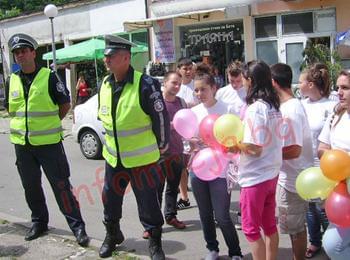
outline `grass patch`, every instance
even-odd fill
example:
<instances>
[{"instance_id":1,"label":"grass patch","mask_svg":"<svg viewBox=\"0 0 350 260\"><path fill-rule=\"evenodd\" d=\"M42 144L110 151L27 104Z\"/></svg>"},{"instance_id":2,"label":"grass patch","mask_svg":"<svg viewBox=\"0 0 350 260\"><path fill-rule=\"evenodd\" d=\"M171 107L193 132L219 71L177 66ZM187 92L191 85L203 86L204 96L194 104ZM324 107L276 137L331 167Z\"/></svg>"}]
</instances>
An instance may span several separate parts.
<instances>
[{"instance_id":1,"label":"grass patch","mask_svg":"<svg viewBox=\"0 0 350 260\"><path fill-rule=\"evenodd\" d=\"M0 224L9 224L10 222L6 220L0 219Z\"/></svg>"}]
</instances>

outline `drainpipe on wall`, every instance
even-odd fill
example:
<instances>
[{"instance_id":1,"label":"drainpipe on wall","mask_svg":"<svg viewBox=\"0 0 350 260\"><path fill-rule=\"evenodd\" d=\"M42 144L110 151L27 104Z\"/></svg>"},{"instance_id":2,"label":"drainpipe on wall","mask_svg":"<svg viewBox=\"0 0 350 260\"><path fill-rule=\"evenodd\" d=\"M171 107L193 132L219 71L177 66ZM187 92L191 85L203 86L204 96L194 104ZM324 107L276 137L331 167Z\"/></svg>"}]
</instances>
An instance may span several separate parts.
<instances>
[{"instance_id":1,"label":"drainpipe on wall","mask_svg":"<svg viewBox=\"0 0 350 260\"><path fill-rule=\"evenodd\" d=\"M152 58L151 38L150 34L151 34L150 30L151 29L147 28L147 36L148 46L148 50L149 60L153 59ZM145 9L146 19L149 18L149 4L148 2L152 0L144 0L145 2Z\"/></svg>"}]
</instances>

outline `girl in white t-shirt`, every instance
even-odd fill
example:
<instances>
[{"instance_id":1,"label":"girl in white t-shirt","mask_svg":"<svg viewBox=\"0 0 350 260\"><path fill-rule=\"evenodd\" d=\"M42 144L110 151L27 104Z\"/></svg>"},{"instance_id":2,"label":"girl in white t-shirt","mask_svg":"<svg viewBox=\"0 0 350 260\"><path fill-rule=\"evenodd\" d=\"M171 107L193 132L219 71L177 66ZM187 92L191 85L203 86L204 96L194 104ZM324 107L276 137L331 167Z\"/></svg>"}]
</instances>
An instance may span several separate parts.
<instances>
[{"instance_id":1,"label":"girl in white t-shirt","mask_svg":"<svg viewBox=\"0 0 350 260\"><path fill-rule=\"evenodd\" d=\"M313 162L314 166L319 166L320 163L317 155L317 151L319 143L318 138L325 123L329 115L332 114L336 101L329 99L330 89L330 80L327 66L321 63L317 63L302 72L299 78L299 87L302 95L307 98L301 100L307 116L310 128L313 148ZM317 202L309 202L307 216L307 222L310 244L307 249L305 255L306 258L310 258L320 251L322 244L322 235L321 226L324 232L327 228L329 223L324 209Z\"/></svg>"},{"instance_id":2,"label":"girl in white t-shirt","mask_svg":"<svg viewBox=\"0 0 350 260\"><path fill-rule=\"evenodd\" d=\"M350 75L347 71L342 71L337 80L339 103L336 107L333 115L330 115L325 124L319 137L320 144L318 150L319 159L327 149L338 149L350 153L350 139L349 135L350 123ZM350 259L350 228L340 228L332 224L330 224L324 236L324 240L331 242L332 243L324 244L325 251L331 259L344 260ZM331 239L326 237L329 232ZM331 229L337 229L332 231ZM338 236L334 235L338 233Z\"/></svg>"},{"instance_id":3,"label":"girl in white t-shirt","mask_svg":"<svg viewBox=\"0 0 350 260\"><path fill-rule=\"evenodd\" d=\"M237 260L242 259L242 254L240 249L238 236L230 216L230 195L227 191L227 184L225 172L226 167L223 167L221 174L218 171L218 178L208 181L201 180L190 170L190 175L192 190L198 206L201 223L205 239L209 253L205 259L211 260L218 259L219 245L216 235L216 229L215 220L217 221L229 250L228 255L233 259ZM229 109L226 104L215 99L216 87L213 76L203 72L196 75L194 81L194 93L201 103L193 107L192 111L196 114L198 122L201 122L204 117L210 114L222 115L228 113ZM199 137L195 137L190 141L197 151L205 147Z\"/></svg>"},{"instance_id":4,"label":"girl in white t-shirt","mask_svg":"<svg viewBox=\"0 0 350 260\"><path fill-rule=\"evenodd\" d=\"M242 218L242 229L249 243L254 260L276 259L277 255L279 237L278 236L275 214L276 203L275 198L278 176L282 162L282 139L276 130L283 119L279 110L280 102L278 95L272 85L271 72L269 66L265 63L261 61L252 61L247 64L242 73L243 77L243 83L248 89L246 101L248 106L244 118L244 135L242 144L238 146L241 150L241 154L239 168L239 183L241 187L240 202ZM260 228L265 233L265 242L261 236Z\"/></svg>"}]
</instances>

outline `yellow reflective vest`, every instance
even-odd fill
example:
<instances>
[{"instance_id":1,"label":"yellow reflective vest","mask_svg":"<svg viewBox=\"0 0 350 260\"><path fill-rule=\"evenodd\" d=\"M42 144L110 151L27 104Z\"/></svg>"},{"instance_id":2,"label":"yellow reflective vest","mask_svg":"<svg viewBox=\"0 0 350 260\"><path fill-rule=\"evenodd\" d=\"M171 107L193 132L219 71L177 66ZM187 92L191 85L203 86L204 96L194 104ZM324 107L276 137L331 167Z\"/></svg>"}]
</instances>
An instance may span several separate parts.
<instances>
[{"instance_id":1,"label":"yellow reflective vest","mask_svg":"<svg viewBox=\"0 0 350 260\"><path fill-rule=\"evenodd\" d=\"M26 135L30 144L35 146L58 143L62 138L62 130L61 121L59 117L59 108L57 104L54 104L49 94L48 87L50 73L50 69L45 68L41 68L35 77L30 87L27 99L25 97L22 82L19 76L15 74L11 74L9 88L9 114L11 118L10 123L10 139L12 143L23 145L26 143Z\"/></svg>"},{"instance_id":2,"label":"yellow reflective vest","mask_svg":"<svg viewBox=\"0 0 350 260\"><path fill-rule=\"evenodd\" d=\"M139 101L140 99L139 94L140 82L142 74L134 70L133 84L128 82L123 88L121 95L116 106L115 117L112 114L112 98L113 100L112 87L106 77L104 80L99 93L99 105L98 116L102 121L106 132L105 137L105 143L103 149L103 157L112 167L116 167L119 153L122 165L126 168L130 168L147 165L156 162L160 156L156 138L152 130L152 125L151 118L143 111ZM114 130L117 134L115 139ZM117 152L116 142L119 149Z\"/></svg>"}]
</instances>

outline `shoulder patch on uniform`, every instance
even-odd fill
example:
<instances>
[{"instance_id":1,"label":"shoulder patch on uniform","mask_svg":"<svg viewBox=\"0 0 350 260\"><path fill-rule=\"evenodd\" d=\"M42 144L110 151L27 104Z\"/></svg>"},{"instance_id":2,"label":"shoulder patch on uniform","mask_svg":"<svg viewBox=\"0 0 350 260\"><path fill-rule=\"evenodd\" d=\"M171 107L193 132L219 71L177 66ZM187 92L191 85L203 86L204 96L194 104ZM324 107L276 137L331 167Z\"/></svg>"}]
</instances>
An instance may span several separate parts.
<instances>
[{"instance_id":1,"label":"shoulder patch on uniform","mask_svg":"<svg viewBox=\"0 0 350 260\"><path fill-rule=\"evenodd\" d=\"M152 93L149 97L151 99L159 99L159 98L161 95L162 94L158 91L156 91Z\"/></svg>"},{"instance_id":2,"label":"shoulder patch on uniform","mask_svg":"<svg viewBox=\"0 0 350 260\"><path fill-rule=\"evenodd\" d=\"M59 80L56 84L56 88L58 92L61 92L65 94L65 88L64 84L60 81Z\"/></svg>"},{"instance_id":3,"label":"shoulder patch on uniform","mask_svg":"<svg viewBox=\"0 0 350 260\"><path fill-rule=\"evenodd\" d=\"M164 106L162 101L159 99L157 99L154 103L154 109L156 112L160 112L164 110Z\"/></svg>"},{"instance_id":4,"label":"shoulder patch on uniform","mask_svg":"<svg viewBox=\"0 0 350 260\"><path fill-rule=\"evenodd\" d=\"M153 80L150 76L146 75L145 74L144 79L148 84L153 84Z\"/></svg>"}]
</instances>

